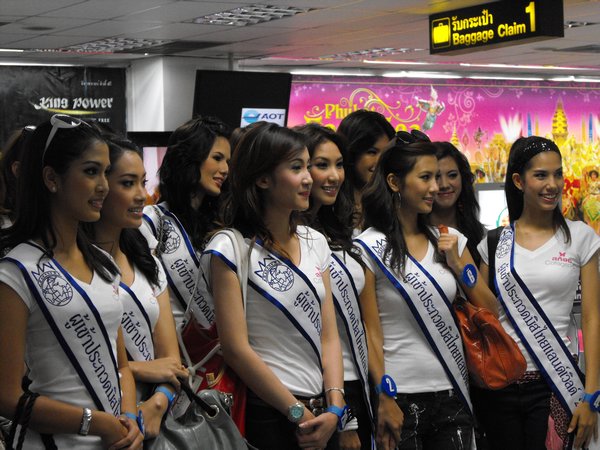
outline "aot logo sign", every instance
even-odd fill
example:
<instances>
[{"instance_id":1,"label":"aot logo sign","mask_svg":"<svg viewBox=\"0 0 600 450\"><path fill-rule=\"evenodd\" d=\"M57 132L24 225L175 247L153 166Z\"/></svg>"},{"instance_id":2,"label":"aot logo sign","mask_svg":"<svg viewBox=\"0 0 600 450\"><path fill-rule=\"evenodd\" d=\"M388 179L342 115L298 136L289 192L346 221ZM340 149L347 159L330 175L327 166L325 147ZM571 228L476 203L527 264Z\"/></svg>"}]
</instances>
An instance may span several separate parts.
<instances>
[{"instance_id":1,"label":"aot logo sign","mask_svg":"<svg viewBox=\"0 0 600 450\"><path fill-rule=\"evenodd\" d=\"M258 121L263 121L275 123L281 126L285 126L285 119L286 109L276 109L254 108L243 108L242 111L241 122L240 126L243 127L247 126Z\"/></svg>"}]
</instances>

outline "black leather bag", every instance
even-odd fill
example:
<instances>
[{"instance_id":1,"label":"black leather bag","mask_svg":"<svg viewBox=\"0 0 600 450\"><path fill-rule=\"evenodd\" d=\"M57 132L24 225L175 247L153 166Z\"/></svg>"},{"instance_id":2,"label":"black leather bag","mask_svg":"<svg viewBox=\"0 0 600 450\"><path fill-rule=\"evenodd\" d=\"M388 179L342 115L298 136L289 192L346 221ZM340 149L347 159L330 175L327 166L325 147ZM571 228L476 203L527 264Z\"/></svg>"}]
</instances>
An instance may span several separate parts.
<instances>
[{"instance_id":1,"label":"black leather bag","mask_svg":"<svg viewBox=\"0 0 600 450\"><path fill-rule=\"evenodd\" d=\"M154 439L145 442L144 448L151 450L187 450L208 449L231 450L256 450L253 446L249 445L241 435L229 414L230 401L228 395L216 390L208 389L195 394L188 384L182 382L180 396L186 396L190 401L183 415L176 418L171 414L167 414L166 418L162 423L159 435Z\"/></svg>"}]
</instances>

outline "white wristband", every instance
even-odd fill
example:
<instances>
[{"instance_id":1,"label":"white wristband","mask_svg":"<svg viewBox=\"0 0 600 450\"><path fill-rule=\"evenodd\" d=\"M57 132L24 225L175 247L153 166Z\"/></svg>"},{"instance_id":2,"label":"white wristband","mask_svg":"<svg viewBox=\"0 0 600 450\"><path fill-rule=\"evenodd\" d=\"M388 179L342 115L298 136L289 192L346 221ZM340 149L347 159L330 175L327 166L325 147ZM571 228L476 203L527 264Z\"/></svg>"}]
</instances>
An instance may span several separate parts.
<instances>
[{"instance_id":1,"label":"white wristband","mask_svg":"<svg viewBox=\"0 0 600 450\"><path fill-rule=\"evenodd\" d=\"M355 417L348 421L345 427L342 431L344 432L349 431L354 431L358 429L358 421L356 417Z\"/></svg>"}]
</instances>

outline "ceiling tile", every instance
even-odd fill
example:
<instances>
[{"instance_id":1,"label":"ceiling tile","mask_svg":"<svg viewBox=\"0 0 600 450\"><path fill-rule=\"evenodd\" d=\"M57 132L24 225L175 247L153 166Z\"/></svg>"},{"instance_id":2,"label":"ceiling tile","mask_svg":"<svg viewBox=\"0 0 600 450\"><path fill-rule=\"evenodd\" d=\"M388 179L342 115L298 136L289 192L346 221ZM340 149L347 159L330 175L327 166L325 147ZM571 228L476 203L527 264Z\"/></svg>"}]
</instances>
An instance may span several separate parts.
<instances>
[{"instance_id":1,"label":"ceiling tile","mask_svg":"<svg viewBox=\"0 0 600 450\"><path fill-rule=\"evenodd\" d=\"M26 39L11 43L11 47L16 48L22 48L24 49L29 48L56 49L78 44L82 43L81 37L57 36L38 36Z\"/></svg>"},{"instance_id":2,"label":"ceiling tile","mask_svg":"<svg viewBox=\"0 0 600 450\"><path fill-rule=\"evenodd\" d=\"M104 0L100 1L96 0L90 0L82 2L60 9L47 12L43 16L56 17L97 19L95 20L111 19L130 14L150 10L159 6L174 3L176 0Z\"/></svg>"},{"instance_id":3,"label":"ceiling tile","mask_svg":"<svg viewBox=\"0 0 600 450\"><path fill-rule=\"evenodd\" d=\"M33 16L1 27L0 32L3 33L18 33L34 35L42 35L58 33L75 27L85 26L94 22L93 20L85 19L74 19L56 18Z\"/></svg>"},{"instance_id":4,"label":"ceiling tile","mask_svg":"<svg viewBox=\"0 0 600 450\"><path fill-rule=\"evenodd\" d=\"M99 38L127 35L153 29L160 25L143 22L111 21L100 21L86 26L75 28L58 33L63 36L85 36L92 37L94 41Z\"/></svg>"},{"instance_id":5,"label":"ceiling tile","mask_svg":"<svg viewBox=\"0 0 600 450\"><path fill-rule=\"evenodd\" d=\"M6 13L10 12L11 15L36 15L45 13L82 2L81 0L1 0L2 13Z\"/></svg>"},{"instance_id":6,"label":"ceiling tile","mask_svg":"<svg viewBox=\"0 0 600 450\"><path fill-rule=\"evenodd\" d=\"M130 20L163 23L181 22L190 21L197 17L221 11L225 9L231 9L229 6L225 7L214 2L205 2L177 1L177 2L130 14L124 17L123 20Z\"/></svg>"}]
</instances>

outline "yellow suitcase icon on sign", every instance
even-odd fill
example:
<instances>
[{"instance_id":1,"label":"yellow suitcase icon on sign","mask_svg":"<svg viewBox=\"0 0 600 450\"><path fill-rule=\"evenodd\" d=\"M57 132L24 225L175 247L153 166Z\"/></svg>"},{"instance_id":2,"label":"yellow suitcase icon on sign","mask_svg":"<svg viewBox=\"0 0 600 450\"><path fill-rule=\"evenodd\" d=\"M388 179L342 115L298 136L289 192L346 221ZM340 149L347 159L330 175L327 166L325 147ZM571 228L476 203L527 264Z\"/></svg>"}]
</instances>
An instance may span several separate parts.
<instances>
[{"instance_id":1,"label":"yellow suitcase icon on sign","mask_svg":"<svg viewBox=\"0 0 600 450\"><path fill-rule=\"evenodd\" d=\"M439 19L433 20L431 25L432 29L432 42L434 48L442 48L450 46L450 19L448 18Z\"/></svg>"}]
</instances>

